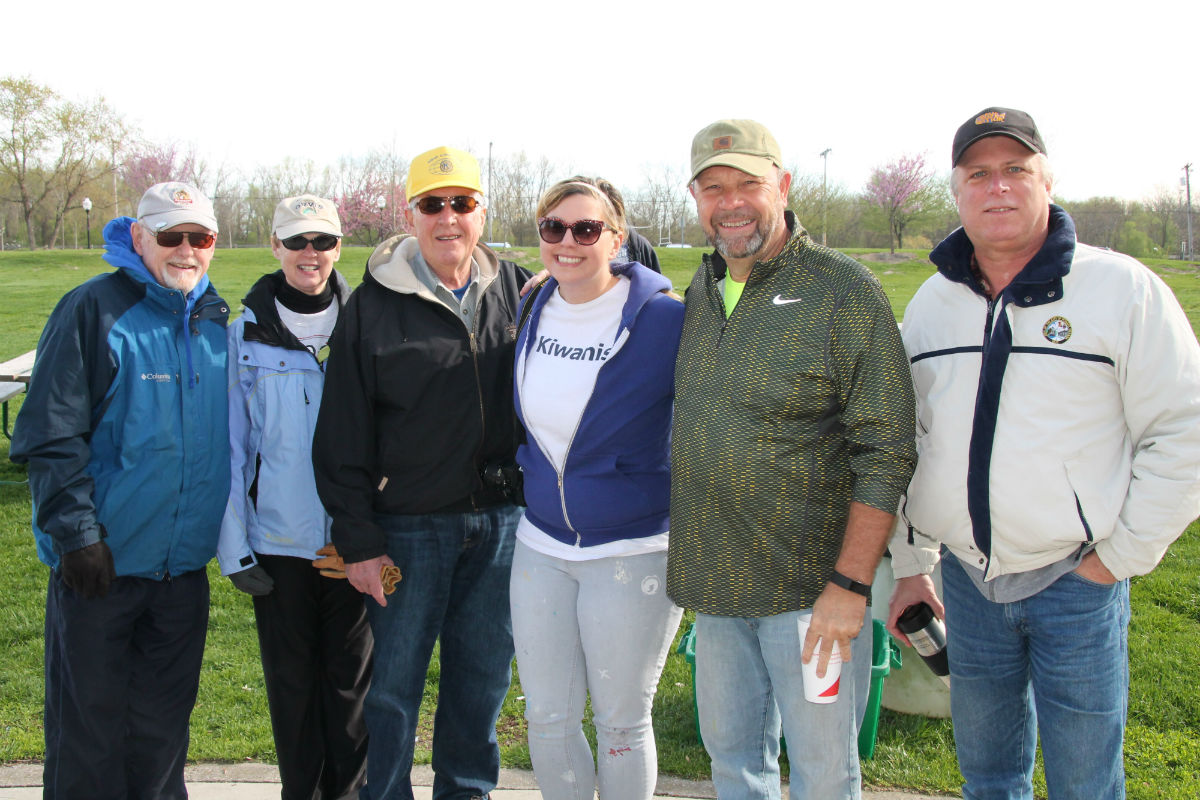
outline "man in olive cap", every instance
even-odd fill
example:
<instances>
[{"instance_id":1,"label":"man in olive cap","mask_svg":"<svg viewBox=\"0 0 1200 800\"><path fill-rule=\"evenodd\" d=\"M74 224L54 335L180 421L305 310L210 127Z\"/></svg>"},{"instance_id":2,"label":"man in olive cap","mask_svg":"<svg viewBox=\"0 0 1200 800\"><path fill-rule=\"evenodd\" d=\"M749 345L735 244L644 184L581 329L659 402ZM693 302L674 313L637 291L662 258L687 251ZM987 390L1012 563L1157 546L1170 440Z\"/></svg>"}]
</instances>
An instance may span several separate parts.
<instances>
[{"instance_id":1,"label":"man in olive cap","mask_svg":"<svg viewBox=\"0 0 1200 800\"><path fill-rule=\"evenodd\" d=\"M433 741L434 797L459 800L486 796L499 780L499 754L495 726L510 680L513 649L508 589L518 509L502 477L512 473L517 442L513 411L512 368L520 287L530 274L480 243L486 212L478 164L468 152L441 146L416 157L408 169L406 218L415 235L398 235L381 243L369 257L366 277L349 299L332 340L326 380L313 446L317 490L332 519L331 535L353 586L364 593L376 649L374 674L364 707L369 736L367 791L374 798L413 798L410 776L420 704L434 642L440 640L440 679ZM388 596L381 578L382 567L398 567L403 577Z\"/></svg>"},{"instance_id":2,"label":"man in olive cap","mask_svg":"<svg viewBox=\"0 0 1200 800\"><path fill-rule=\"evenodd\" d=\"M209 587L205 566L215 553L230 470L225 376L227 307L207 278L218 228L211 202L195 187L178 181L153 185L140 200L137 219L118 217L105 226L106 260L118 269L94 278L67 293L50 316L41 337L27 397L16 424L10 458L28 465L38 556L51 568L46 606L45 797L58 798L187 797L182 773L188 746L188 721L196 698L208 617Z\"/></svg>"},{"instance_id":3,"label":"man in olive cap","mask_svg":"<svg viewBox=\"0 0 1200 800\"><path fill-rule=\"evenodd\" d=\"M910 378L894 316L879 283L863 265L812 240L786 206L791 177L783 168L778 143L765 126L751 120L721 120L700 131L693 140L691 189L701 225L716 252L705 256L686 294L686 314L676 368L668 593L677 604L697 611L696 680L700 726L720 797L779 798L779 737L781 725L789 746L792 795L828 800L861 796L857 733L869 681L872 644L869 609L870 585L890 531L895 509L913 469L913 402ZM801 663L815 659L822 676L836 647L845 663L835 703L819 704L805 701ZM811 620L806 637L798 625Z\"/></svg>"},{"instance_id":4,"label":"man in olive cap","mask_svg":"<svg viewBox=\"0 0 1200 800\"><path fill-rule=\"evenodd\" d=\"M897 582L889 613L890 630L906 607L924 601L946 620L955 739L966 799L1029 797L1039 737L1050 798L1124 798L1123 739L1128 689L1129 576L1149 573L1200 509L1200 345L1171 290L1150 270L1130 257L1079 243L1071 217L1051 200L1052 179L1043 138L1027 112L990 106L962 123L953 139L951 185L962 223L929 256L939 271L921 286L904 314L903 336L917 393L919 460L890 549ZM944 610L929 577L940 555Z\"/></svg>"}]
</instances>

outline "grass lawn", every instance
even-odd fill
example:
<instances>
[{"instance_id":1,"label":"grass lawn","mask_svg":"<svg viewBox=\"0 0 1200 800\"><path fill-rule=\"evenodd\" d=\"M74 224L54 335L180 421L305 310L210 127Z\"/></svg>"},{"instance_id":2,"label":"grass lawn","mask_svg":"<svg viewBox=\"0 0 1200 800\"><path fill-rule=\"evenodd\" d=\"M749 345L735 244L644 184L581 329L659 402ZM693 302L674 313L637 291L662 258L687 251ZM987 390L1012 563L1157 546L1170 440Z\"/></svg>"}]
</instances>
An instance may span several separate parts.
<instances>
[{"instance_id":1,"label":"grass lawn","mask_svg":"<svg viewBox=\"0 0 1200 800\"><path fill-rule=\"evenodd\" d=\"M1200 526L1192 525L1153 574L1133 581L1133 618L1130 630L1131 689L1126 757L1129 798L1200 798L1200 570ZM29 531L30 501L23 470L7 461L8 441L0 438L0 563L7 565L0 573L0 646L5 652L4 670L0 671L0 763L41 758L42 632L46 568L37 561ZM199 761L274 760L250 600L218 575L211 563L212 609L199 700L192 718L191 759ZM0 282L5 294L0 309L0 361L32 349L55 302L69 288L106 269L100 250L0 253ZM950 722L883 711L875 759L863 763L864 782L872 786L905 788L935 793L959 790ZM654 708L661 771L685 777L708 777L709 761L695 738L690 671L683 657L671 651ZM895 261L884 251L852 250L881 279L898 317L918 285L934 271L923 251ZM223 250L218 251L209 275L233 308L258 276L276 266L268 250ZM505 766L529 767L519 678L509 693L499 728ZM1174 289L1195 327L1200 320L1200 273L1195 265L1165 260L1148 262ZM663 268L680 292L686 287L701 255L701 249L660 249ZM436 659L429 673L417 758L427 762L438 674ZM339 266L353 286L360 281L368 249L346 248ZM538 267L536 247L503 253L534 269Z\"/></svg>"}]
</instances>

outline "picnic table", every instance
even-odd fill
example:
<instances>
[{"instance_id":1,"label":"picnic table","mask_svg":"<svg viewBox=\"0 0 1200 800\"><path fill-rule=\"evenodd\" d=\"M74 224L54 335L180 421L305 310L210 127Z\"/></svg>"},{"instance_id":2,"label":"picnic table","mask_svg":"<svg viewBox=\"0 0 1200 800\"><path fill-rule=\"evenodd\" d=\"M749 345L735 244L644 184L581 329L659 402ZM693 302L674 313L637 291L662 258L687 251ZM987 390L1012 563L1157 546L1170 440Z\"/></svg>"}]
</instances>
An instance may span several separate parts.
<instances>
[{"instance_id":1,"label":"picnic table","mask_svg":"<svg viewBox=\"0 0 1200 800\"><path fill-rule=\"evenodd\" d=\"M23 354L11 360L0 363L0 401L2 408L0 415L2 422L4 435L11 440L11 435L9 423L9 401L26 391L35 360L36 350Z\"/></svg>"}]
</instances>

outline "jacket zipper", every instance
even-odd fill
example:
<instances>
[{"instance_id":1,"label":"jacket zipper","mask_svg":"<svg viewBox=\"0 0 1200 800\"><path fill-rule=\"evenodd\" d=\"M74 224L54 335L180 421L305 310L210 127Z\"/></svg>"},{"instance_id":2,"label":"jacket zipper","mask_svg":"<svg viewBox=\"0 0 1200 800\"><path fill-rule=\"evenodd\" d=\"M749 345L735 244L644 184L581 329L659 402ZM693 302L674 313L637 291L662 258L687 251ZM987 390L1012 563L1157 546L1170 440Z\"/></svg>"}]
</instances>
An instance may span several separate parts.
<instances>
[{"instance_id":1,"label":"jacket zipper","mask_svg":"<svg viewBox=\"0 0 1200 800\"><path fill-rule=\"evenodd\" d=\"M576 536L575 547L581 547L581 534L574 527L569 518L565 497L564 477L566 465L569 459L570 452L574 439L586 410L586 403L584 410L580 415L573 430L563 457L562 468L555 467L557 479L557 486L560 497L560 503L564 524ZM532 439L549 464L549 458L545 455L547 451L531 428L526 428L527 433ZM517 383L517 391L521 404L524 409L523 383ZM514 381L516 372L514 367ZM518 358L523 357L518 354Z\"/></svg>"}]
</instances>

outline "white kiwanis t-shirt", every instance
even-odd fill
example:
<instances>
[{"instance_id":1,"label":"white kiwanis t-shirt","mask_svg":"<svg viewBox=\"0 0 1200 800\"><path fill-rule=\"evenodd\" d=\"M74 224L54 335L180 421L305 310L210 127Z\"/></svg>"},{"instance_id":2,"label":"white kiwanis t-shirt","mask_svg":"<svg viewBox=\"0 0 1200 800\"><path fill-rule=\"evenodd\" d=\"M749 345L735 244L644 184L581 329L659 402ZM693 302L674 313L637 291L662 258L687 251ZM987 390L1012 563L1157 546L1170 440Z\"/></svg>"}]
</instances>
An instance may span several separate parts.
<instances>
[{"instance_id":1,"label":"white kiwanis t-shirt","mask_svg":"<svg viewBox=\"0 0 1200 800\"><path fill-rule=\"evenodd\" d=\"M617 353L628 337L628 329L617 338L622 312L629 295L629 280L622 275L615 286L590 302L571 304L562 299L557 290L548 299L541 312L535 339L518 360L516 374L524 417L530 428L528 433L557 470L561 471L575 433L595 385L600 368ZM661 551L667 547L667 533L641 539L622 540L586 548L560 542L537 528L523 515L517 527L517 539L537 551L553 557L574 561Z\"/></svg>"}]
</instances>

